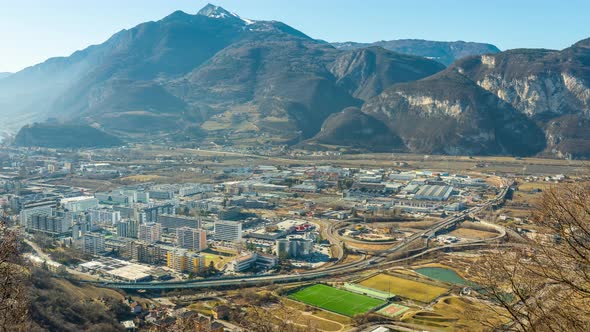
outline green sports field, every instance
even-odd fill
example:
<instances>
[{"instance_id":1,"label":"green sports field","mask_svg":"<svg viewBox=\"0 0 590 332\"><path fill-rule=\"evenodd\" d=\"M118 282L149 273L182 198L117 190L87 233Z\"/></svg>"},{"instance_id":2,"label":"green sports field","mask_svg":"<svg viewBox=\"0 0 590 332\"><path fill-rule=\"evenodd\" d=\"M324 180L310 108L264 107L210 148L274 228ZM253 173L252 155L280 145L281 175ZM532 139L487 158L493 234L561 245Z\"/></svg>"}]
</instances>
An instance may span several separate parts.
<instances>
[{"instance_id":1,"label":"green sports field","mask_svg":"<svg viewBox=\"0 0 590 332\"><path fill-rule=\"evenodd\" d=\"M314 306L344 315L349 316L353 316L358 314L365 313L372 309L387 303L385 301L354 293L321 284L317 284L299 290L289 295L289 298Z\"/></svg>"}]
</instances>

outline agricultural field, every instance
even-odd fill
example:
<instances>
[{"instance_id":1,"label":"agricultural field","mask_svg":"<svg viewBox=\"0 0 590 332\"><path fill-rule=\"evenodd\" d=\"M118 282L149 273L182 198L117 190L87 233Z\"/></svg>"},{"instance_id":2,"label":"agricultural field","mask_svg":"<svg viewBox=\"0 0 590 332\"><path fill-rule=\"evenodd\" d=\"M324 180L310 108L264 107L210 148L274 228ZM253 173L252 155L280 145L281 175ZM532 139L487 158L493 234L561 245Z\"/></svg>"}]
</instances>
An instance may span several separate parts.
<instances>
[{"instance_id":1,"label":"agricultural field","mask_svg":"<svg viewBox=\"0 0 590 332\"><path fill-rule=\"evenodd\" d=\"M481 240L486 239L493 238L499 235L498 233L487 231L474 229L470 228L460 227L447 234L453 236L460 238L468 239L473 240Z\"/></svg>"},{"instance_id":2,"label":"agricultural field","mask_svg":"<svg viewBox=\"0 0 590 332\"><path fill-rule=\"evenodd\" d=\"M321 284L317 284L299 290L289 295L289 298L314 306L348 316L353 316L359 314L365 313L377 307L384 305L385 301L354 293Z\"/></svg>"},{"instance_id":3,"label":"agricultural field","mask_svg":"<svg viewBox=\"0 0 590 332\"><path fill-rule=\"evenodd\" d=\"M428 303L447 292L448 288L437 286L427 283L382 273L361 281L359 285L379 290L385 292L389 292L397 295L401 297L425 303Z\"/></svg>"}]
</instances>

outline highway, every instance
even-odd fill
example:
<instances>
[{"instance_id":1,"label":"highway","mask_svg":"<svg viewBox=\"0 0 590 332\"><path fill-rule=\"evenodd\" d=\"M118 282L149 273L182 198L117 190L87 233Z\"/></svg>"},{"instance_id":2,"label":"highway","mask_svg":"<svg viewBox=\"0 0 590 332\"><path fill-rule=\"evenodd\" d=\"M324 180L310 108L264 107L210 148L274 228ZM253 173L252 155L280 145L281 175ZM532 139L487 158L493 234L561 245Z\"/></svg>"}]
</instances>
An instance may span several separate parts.
<instances>
[{"instance_id":1,"label":"highway","mask_svg":"<svg viewBox=\"0 0 590 332\"><path fill-rule=\"evenodd\" d=\"M231 286L235 287L274 283L283 283L304 281L358 272L371 268L389 264L420 256L430 252L464 245L486 245L488 240L480 240L475 243L443 246L430 249L426 248L418 253L400 260L388 260L387 256L404 250L418 239L434 237L437 233L461 221L471 215L503 202L512 182L506 181L500 193L493 199L481 205L469 209L446 219L421 233L413 234L403 242L387 250L381 251L381 255L364 260L330 267L325 269L293 274L276 274L236 277L224 277L183 281L161 282L108 282L86 281L103 287L132 290L201 288ZM330 227L330 231L334 231L334 227Z\"/></svg>"}]
</instances>

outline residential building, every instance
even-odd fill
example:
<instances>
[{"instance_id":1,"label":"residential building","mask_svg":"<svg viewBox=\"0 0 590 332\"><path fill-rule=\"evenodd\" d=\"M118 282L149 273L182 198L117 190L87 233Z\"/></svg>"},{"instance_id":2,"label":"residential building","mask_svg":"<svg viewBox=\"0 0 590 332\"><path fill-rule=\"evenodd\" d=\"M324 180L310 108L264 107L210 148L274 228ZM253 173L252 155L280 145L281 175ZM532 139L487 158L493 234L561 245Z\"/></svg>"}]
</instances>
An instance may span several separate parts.
<instances>
[{"instance_id":1,"label":"residential building","mask_svg":"<svg viewBox=\"0 0 590 332\"><path fill-rule=\"evenodd\" d=\"M139 234L138 236L139 240L144 241L148 243L155 243L161 240L161 224L152 222L151 223L141 224L139 226Z\"/></svg>"},{"instance_id":2,"label":"residential building","mask_svg":"<svg viewBox=\"0 0 590 332\"><path fill-rule=\"evenodd\" d=\"M89 254L94 255L98 255L105 252L105 237L103 234L95 233L85 233L83 239L83 252Z\"/></svg>"},{"instance_id":3,"label":"residential building","mask_svg":"<svg viewBox=\"0 0 590 332\"><path fill-rule=\"evenodd\" d=\"M145 217L144 221L147 222L158 222L159 220L159 216L165 214L175 214L175 207L173 204L169 203L167 204L157 205L152 207L148 207L144 208L142 212L145 213ZM150 193L150 198L151 196L151 191Z\"/></svg>"},{"instance_id":4,"label":"residential building","mask_svg":"<svg viewBox=\"0 0 590 332\"><path fill-rule=\"evenodd\" d=\"M59 217L43 214L35 214L31 216L30 221L26 226L27 230L32 231L47 233L54 235L61 234L67 232L70 226L66 219Z\"/></svg>"},{"instance_id":5,"label":"residential building","mask_svg":"<svg viewBox=\"0 0 590 332\"><path fill-rule=\"evenodd\" d=\"M240 217L241 213L241 208L239 207L228 207L222 209L218 211L218 218L221 220L236 220Z\"/></svg>"},{"instance_id":6,"label":"residential building","mask_svg":"<svg viewBox=\"0 0 590 332\"><path fill-rule=\"evenodd\" d=\"M177 229L183 227L189 227L195 229L201 228L201 221L196 218L186 216L165 214L158 215L158 223L162 224L162 227L167 229L169 232L173 232Z\"/></svg>"},{"instance_id":7,"label":"residential building","mask_svg":"<svg viewBox=\"0 0 590 332\"><path fill-rule=\"evenodd\" d=\"M207 248L206 237L206 232L201 229L195 229L187 227L183 227L176 229L176 234L177 244L180 248L192 250L198 252L203 250Z\"/></svg>"},{"instance_id":8,"label":"residential building","mask_svg":"<svg viewBox=\"0 0 590 332\"><path fill-rule=\"evenodd\" d=\"M116 225L121 219L121 215L120 211L116 211L111 209L90 209L89 212L91 220L93 224Z\"/></svg>"},{"instance_id":9,"label":"residential building","mask_svg":"<svg viewBox=\"0 0 590 332\"><path fill-rule=\"evenodd\" d=\"M129 237L129 225L130 221L118 221L116 225L116 230L117 236L122 237Z\"/></svg>"},{"instance_id":10,"label":"residential building","mask_svg":"<svg viewBox=\"0 0 590 332\"><path fill-rule=\"evenodd\" d=\"M167 254L167 266L179 272L199 273L198 272L205 268L205 257L195 253L182 249L176 249L178 250L168 251Z\"/></svg>"},{"instance_id":11,"label":"residential building","mask_svg":"<svg viewBox=\"0 0 590 332\"><path fill-rule=\"evenodd\" d=\"M20 226L26 227L31 221L32 215L44 215L51 216L53 213L55 205L55 202L52 203L48 202L44 204L36 206L32 206L27 208L23 208L20 213Z\"/></svg>"},{"instance_id":12,"label":"residential building","mask_svg":"<svg viewBox=\"0 0 590 332\"><path fill-rule=\"evenodd\" d=\"M242 225L240 222L228 221L216 221L214 224L214 231L215 229L214 239L219 241L236 242L240 242L242 239Z\"/></svg>"}]
</instances>

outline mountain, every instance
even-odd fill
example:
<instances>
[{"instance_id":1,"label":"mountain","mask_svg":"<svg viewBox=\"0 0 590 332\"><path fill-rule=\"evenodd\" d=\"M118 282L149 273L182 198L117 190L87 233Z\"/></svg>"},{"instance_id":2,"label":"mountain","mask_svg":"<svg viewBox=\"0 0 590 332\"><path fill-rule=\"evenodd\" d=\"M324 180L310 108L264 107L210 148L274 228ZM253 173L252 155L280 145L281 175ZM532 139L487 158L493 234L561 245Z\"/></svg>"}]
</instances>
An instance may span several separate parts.
<instances>
[{"instance_id":1,"label":"mountain","mask_svg":"<svg viewBox=\"0 0 590 332\"><path fill-rule=\"evenodd\" d=\"M443 70L444 66L436 62L421 57L406 55L389 51L379 47L372 46L368 48L352 50L339 55L331 65L330 70L334 76L338 79L337 84L345 89L355 97L366 101L382 92L385 88L393 85L397 83L413 81L426 77Z\"/></svg>"},{"instance_id":2,"label":"mountain","mask_svg":"<svg viewBox=\"0 0 590 332\"><path fill-rule=\"evenodd\" d=\"M348 107L361 106L364 101L395 83L424 78L445 68L432 60L399 54L376 47L365 50L344 51L312 38L282 22L247 20L218 6L208 5L194 15L178 11L158 21L144 23L128 30L122 30L100 45L95 45L64 58L55 58L17 73L0 82L0 111L11 120L2 125L13 128L23 124L55 117L58 123L85 124L125 139L139 139L161 137L207 137L212 140L244 144L263 143L288 143L314 136L327 117Z\"/></svg>"},{"instance_id":3,"label":"mountain","mask_svg":"<svg viewBox=\"0 0 590 332\"><path fill-rule=\"evenodd\" d=\"M0 79L6 78L7 77L11 75L13 73L5 72L0 72Z\"/></svg>"},{"instance_id":4,"label":"mountain","mask_svg":"<svg viewBox=\"0 0 590 332\"><path fill-rule=\"evenodd\" d=\"M341 112L330 115L323 124L321 130L315 137L304 144L310 146L316 144L321 144L343 146L347 146L355 148L365 149L370 145L372 151L388 151L397 150L401 151L405 150L403 143L399 137L393 134L384 123L354 107L349 107Z\"/></svg>"},{"instance_id":5,"label":"mountain","mask_svg":"<svg viewBox=\"0 0 590 332\"><path fill-rule=\"evenodd\" d=\"M390 128L391 132L399 136L410 152L463 155L507 154L514 155L532 155L542 150L545 146L543 133L534 122L508 104L500 100L465 77L455 72L448 71L420 81L396 85L363 105L363 112L379 120Z\"/></svg>"},{"instance_id":6,"label":"mountain","mask_svg":"<svg viewBox=\"0 0 590 332\"><path fill-rule=\"evenodd\" d=\"M47 123L37 124L24 126L18 133L15 138L15 144L18 146L35 146L57 148L76 148L99 147L110 147L120 145L122 142L117 138L87 125L67 124Z\"/></svg>"},{"instance_id":7,"label":"mountain","mask_svg":"<svg viewBox=\"0 0 590 332\"><path fill-rule=\"evenodd\" d=\"M458 41L453 42L433 41L414 39L399 39L401 40L380 41L372 43L360 43L352 42L332 43L336 48L344 50L352 50L361 48L365 48L373 46L378 46L395 52L424 57L435 60L447 66L459 59L472 55L491 54L501 52L496 46L490 44L482 43Z\"/></svg>"},{"instance_id":8,"label":"mountain","mask_svg":"<svg viewBox=\"0 0 590 332\"><path fill-rule=\"evenodd\" d=\"M425 54L440 61L446 56L460 59L447 66L431 59L392 51L379 46L348 49L314 39L282 22L245 19L218 6L208 5L194 15L178 11L158 21L143 23L131 29L118 32L102 44L91 46L68 57L50 59L0 80L0 109L2 130L18 128L24 124L53 119L49 122L25 127L17 136L16 142L23 145L82 146L111 145L134 140L204 140L230 145L301 144L305 146L349 146L356 150L379 151L407 151L416 153L542 155L561 157L588 158L590 154L590 40L583 40L564 50L520 49L497 53L492 45L457 42L395 41L381 44L401 51ZM95 142L77 141L74 135L81 135L87 131ZM472 53L487 53L464 57Z\"/></svg>"},{"instance_id":9,"label":"mountain","mask_svg":"<svg viewBox=\"0 0 590 332\"><path fill-rule=\"evenodd\" d=\"M520 49L491 54L469 57L458 61L443 71L424 79L392 86L363 105L362 112L380 121L388 127L392 135L400 137L408 151L420 153L542 155L576 158L590 158L590 136L588 129L590 122L590 39L585 39L561 51L538 49ZM370 148L373 142L368 139L364 144L356 143Z\"/></svg>"}]
</instances>

